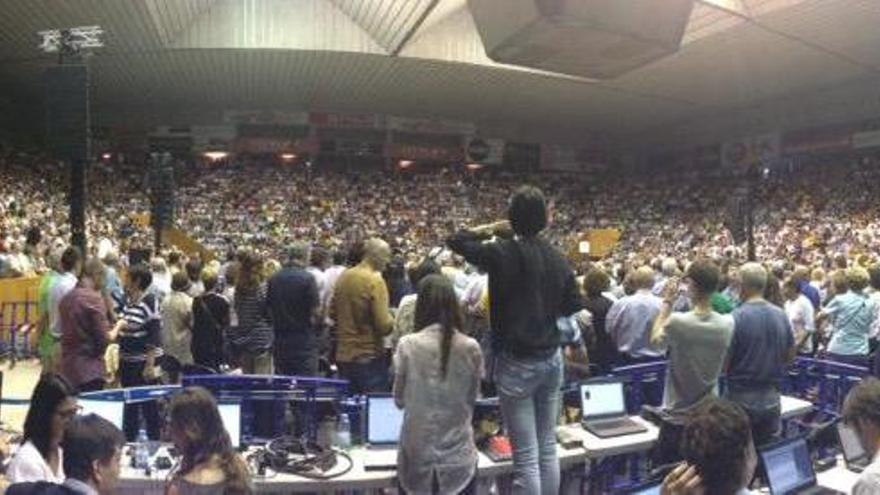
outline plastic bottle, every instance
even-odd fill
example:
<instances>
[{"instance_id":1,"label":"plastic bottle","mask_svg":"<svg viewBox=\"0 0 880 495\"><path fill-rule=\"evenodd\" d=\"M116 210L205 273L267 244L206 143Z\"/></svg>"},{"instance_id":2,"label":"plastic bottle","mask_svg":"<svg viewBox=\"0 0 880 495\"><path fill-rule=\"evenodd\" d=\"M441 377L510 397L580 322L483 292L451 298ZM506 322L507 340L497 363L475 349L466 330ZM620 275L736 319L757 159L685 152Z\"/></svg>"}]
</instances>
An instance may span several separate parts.
<instances>
[{"instance_id":1,"label":"plastic bottle","mask_svg":"<svg viewBox=\"0 0 880 495\"><path fill-rule=\"evenodd\" d=\"M347 414L344 413L340 415L337 425L336 436L336 446L345 450L351 446L351 427L349 418Z\"/></svg>"},{"instance_id":2,"label":"plastic bottle","mask_svg":"<svg viewBox=\"0 0 880 495\"><path fill-rule=\"evenodd\" d=\"M141 428L138 433L135 449L135 467L139 469L146 469L149 465L149 452L148 437L145 429Z\"/></svg>"}]
</instances>

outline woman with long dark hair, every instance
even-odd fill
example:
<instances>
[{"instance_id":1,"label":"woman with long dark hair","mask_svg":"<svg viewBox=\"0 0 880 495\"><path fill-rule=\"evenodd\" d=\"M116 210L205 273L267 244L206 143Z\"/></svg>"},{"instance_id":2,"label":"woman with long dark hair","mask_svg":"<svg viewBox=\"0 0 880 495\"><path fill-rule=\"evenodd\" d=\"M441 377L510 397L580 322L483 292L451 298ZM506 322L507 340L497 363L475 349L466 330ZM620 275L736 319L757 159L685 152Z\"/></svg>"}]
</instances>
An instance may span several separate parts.
<instances>
[{"instance_id":1,"label":"woman with long dark hair","mask_svg":"<svg viewBox=\"0 0 880 495\"><path fill-rule=\"evenodd\" d=\"M397 406L405 410L398 456L398 477L405 493L474 493L477 455L471 424L483 366L482 356L478 342L462 333L463 318L452 283L443 275L429 275L420 282L415 313L415 327L419 331L401 338L394 359L395 366L394 395Z\"/></svg>"},{"instance_id":2,"label":"woman with long dark hair","mask_svg":"<svg viewBox=\"0 0 880 495\"><path fill-rule=\"evenodd\" d=\"M167 495L203 495L214 494L237 495L252 493L247 465L233 447L229 435L222 422L217 404L214 398L206 389L199 387L188 387L172 399L169 409L168 432L173 443L181 455L181 461L166 490Z\"/></svg>"},{"instance_id":3,"label":"woman with long dark hair","mask_svg":"<svg viewBox=\"0 0 880 495\"><path fill-rule=\"evenodd\" d=\"M16 452L7 469L7 477L11 483L44 481L61 484L65 478L63 470L63 454L60 445L67 424L78 412L74 389L59 375L51 373L42 376L35 388L31 398L30 405L24 424L24 432L21 445Z\"/></svg>"}]
</instances>

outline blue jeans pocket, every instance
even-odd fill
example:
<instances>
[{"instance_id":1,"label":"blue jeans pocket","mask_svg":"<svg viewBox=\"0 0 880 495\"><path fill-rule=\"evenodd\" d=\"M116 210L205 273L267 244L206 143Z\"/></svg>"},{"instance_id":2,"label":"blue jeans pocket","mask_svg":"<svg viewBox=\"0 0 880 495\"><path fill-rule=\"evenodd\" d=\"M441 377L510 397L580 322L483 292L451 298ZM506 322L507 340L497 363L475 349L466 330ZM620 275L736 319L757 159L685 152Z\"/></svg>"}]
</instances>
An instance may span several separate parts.
<instances>
[{"instance_id":1,"label":"blue jeans pocket","mask_svg":"<svg viewBox=\"0 0 880 495\"><path fill-rule=\"evenodd\" d=\"M499 394L502 394L513 397L526 397L531 395L534 390L538 380L539 371L538 367L518 362L504 356L498 356L495 365L495 380Z\"/></svg>"}]
</instances>

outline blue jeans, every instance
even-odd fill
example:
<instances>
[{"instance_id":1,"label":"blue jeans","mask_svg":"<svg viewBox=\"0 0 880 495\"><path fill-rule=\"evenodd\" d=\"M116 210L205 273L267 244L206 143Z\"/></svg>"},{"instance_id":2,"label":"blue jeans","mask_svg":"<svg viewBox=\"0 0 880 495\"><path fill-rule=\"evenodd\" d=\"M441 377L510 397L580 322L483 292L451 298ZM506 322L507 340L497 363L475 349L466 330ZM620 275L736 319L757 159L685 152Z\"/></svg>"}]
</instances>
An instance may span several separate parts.
<instances>
[{"instance_id":1,"label":"blue jeans","mask_svg":"<svg viewBox=\"0 0 880 495\"><path fill-rule=\"evenodd\" d=\"M513 460L514 466L513 493L532 495L558 495L560 483L560 472L556 449L556 439L555 428L558 421L561 398L560 388L563 380L563 364L561 353L557 351L552 357L540 359L516 358L505 353L498 356L495 366L495 380L504 422L513 447Z\"/></svg>"},{"instance_id":2,"label":"blue jeans","mask_svg":"<svg viewBox=\"0 0 880 495\"><path fill-rule=\"evenodd\" d=\"M375 358L367 361L351 363L337 363L339 373L340 377L349 381L349 392L355 394L364 394L388 392L389 386L389 378L388 367L384 359L380 358Z\"/></svg>"}]
</instances>

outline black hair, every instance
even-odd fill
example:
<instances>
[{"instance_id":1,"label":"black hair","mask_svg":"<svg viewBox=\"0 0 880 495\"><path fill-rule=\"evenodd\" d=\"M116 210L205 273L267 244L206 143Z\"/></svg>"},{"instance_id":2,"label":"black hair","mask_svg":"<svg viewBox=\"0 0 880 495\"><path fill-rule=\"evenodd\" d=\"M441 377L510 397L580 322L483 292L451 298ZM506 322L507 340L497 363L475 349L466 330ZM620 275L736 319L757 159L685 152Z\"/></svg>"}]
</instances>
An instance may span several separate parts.
<instances>
[{"instance_id":1,"label":"black hair","mask_svg":"<svg viewBox=\"0 0 880 495\"><path fill-rule=\"evenodd\" d=\"M743 474L747 463L751 441L751 429L748 416L738 405L722 399L710 398L691 413L686 422L681 439L681 453L687 463L695 467L702 480L706 493L722 495L733 494L744 484Z\"/></svg>"},{"instance_id":2,"label":"black hair","mask_svg":"<svg viewBox=\"0 0 880 495\"><path fill-rule=\"evenodd\" d=\"M417 288L420 282L429 275L441 273L441 267L433 259L426 259L418 265L410 270L408 274L412 286Z\"/></svg>"},{"instance_id":3,"label":"black hair","mask_svg":"<svg viewBox=\"0 0 880 495\"><path fill-rule=\"evenodd\" d=\"M868 270L870 281L870 286L876 290L880 290L880 264L873 264Z\"/></svg>"},{"instance_id":4,"label":"black hair","mask_svg":"<svg viewBox=\"0 0 880 495\"><path fill-rule=\"evenodd\" d=\"M199 281L200 279L203 266L200 260L196 259L191 259L186 263L185 267L186 273L190 281L195 282Z\"/></svg>"},{"instance_id":5,"label":"black hair","mask_svg":"<svg viewBox=\"0 0 880 495\"><path fill-rule=\"evenodd\" d=\"M332 261L334 265L343 266L346 262L347 254L343 249L338 249L333 252Z\"/></svg>"},{"instance_id":6,"label":"black hair","mask_svg":"<svg viewBox=\"0 0 880 495\"><path fill-rule=\"evenodd\" d=\"M63 272L70 272L75 269L77 265L82 259L82 254L78 247L74 246L71 246L65 249L61 257L60 264Z\"/></svg>"},{"instance_id":7,"label":"black hair","mask_svg":"<svg viewBox=\"0 0 880 495\"><path fill-rule=\"evenodd\" d=\"M545 198L541 190L533 186L523 186L516 191L511 199L508 214L513 231L520 236L528 238L536 236L539 233L547 226L547 210Z\"/></svg>"},{"instance_id":8,"label":"black hair","mask_svg":"<svg viewBox=\"0 0 880 495\"><path fill-rule=\"evenodd\" d=\"M152 283L153 279L152 273L147 265L143 263L140 263L129 268L128 273L129 280L142 291L144 291L148 289Z\"/></svg>"},{"instance_id":9,"label":"black hair","mask_svg":"<svg viewBox=\"0 0 880 495\"><path fill-rule=\"evenodd\" d=\"M455 331L463 329L463 318L452 283L447 277L437 274L426 276L419 284L414 320L416 329L420 331L433 324L438 324L442 327L443 337L441 343L441 375L445 378L447 373L449 356L451 348L451 342Z\"/></svg>"},{"instance_id":10,"label":"black hair","mask_svg":"<svg viewBox=\"0 0 880 495\"><path fill-rule=\"evenodd\" d=\"M59 405L69 398L75 397L76 393L72 386L60 375L53 373L47 373L42 376L33 391L25 421L22 442L30 441L45 459L48 459L51 439L51 426L53 417L56 413Z\"/></svg>"},{"instance_id":11,"label":"black hair","mask_svg":"<svg viewBox=\"0 0 880 495\"><path fill-rule=\"evenodd\" d=\"M109 462L126 441L122 432L108 420L94 414L85 415L73 419L66 429L62 445L64 453L63 469L67 477L86 482L93 476L93 462L98 461L104 463Z\"/></svg>"}]
</instances>

